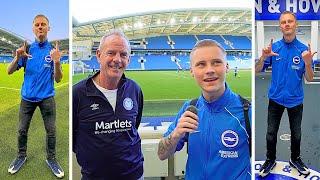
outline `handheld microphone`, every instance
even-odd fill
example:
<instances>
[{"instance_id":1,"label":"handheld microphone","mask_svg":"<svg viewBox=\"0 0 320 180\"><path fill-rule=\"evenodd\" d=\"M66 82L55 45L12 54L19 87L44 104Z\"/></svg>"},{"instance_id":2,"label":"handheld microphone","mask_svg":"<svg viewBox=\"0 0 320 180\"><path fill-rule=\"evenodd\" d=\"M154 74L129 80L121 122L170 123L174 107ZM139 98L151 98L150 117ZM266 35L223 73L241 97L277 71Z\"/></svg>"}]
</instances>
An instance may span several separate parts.
<instances>
[{"instance_id":1,"label":"handheld microphone","mask_svg":"<svg viewBox=\"0 0 320 180\"><path fill-rule=\"evenodd\" d=\"M191 105L187 107L186 111L189 111L197 115L198 110L195 106Z\"/></svg>"},{"instance_id":2,"label":"handheld microphone","mask_svg":"<svg viewBox=\"0 0 320 180\"><path fill-rule=\"evenodd\" d=\"M195 106L191 105L189 105L186 110L187 111L189 111L197 115L198 115L198 110ZM191 133L200 132L197 130L193 131L195 132L191 132Z\"/></svg>"}]
</instances>

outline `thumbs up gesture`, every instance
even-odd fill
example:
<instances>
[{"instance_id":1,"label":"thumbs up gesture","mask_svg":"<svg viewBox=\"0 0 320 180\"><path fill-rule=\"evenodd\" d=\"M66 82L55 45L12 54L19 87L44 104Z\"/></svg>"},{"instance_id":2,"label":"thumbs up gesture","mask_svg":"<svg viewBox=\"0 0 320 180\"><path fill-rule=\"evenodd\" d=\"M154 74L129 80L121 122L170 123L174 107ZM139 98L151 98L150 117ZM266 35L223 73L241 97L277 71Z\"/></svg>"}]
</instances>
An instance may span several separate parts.
<instances>
[{"instance_id":1,"label":"thumbs up gesture","mask_svg":"<svg viewBox=\"0 0 320 180\"><path fill-rule=\"evenodd\" d=\"M22 46L23 47L21 47L16 50L16 54L17 58L18 59L22 57L30 57L31 59L32 56L26 52L27 47L27 43L25 40L23 44Z\"/></svg>"},{"instance_id":2,"label":"thumbs up gesture","mask_svg":"<svg viewBox=\"0 0 320 180\"><path fill-rule=\"evenodd\" d=\"M59 44L57 40L55 43L55 44L54 48L50 51L51 60L52 58L55 64L60 63L60 59L62 55L61 51L59 51Z\"/></svg>"}]
</instances>

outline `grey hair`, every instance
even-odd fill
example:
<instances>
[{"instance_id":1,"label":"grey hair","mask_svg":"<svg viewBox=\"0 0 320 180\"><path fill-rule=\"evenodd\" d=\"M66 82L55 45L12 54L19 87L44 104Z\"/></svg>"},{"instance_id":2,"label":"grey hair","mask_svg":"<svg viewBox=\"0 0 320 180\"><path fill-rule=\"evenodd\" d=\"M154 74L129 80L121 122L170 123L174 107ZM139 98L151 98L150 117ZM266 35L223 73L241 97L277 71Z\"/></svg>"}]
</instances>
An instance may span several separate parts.
<instances>
[{"instance_id":1,"label":"grey hair","mask_svg":"<svg viewBox=\"0 0 320 180\"><path fill-rule=\"evenodd\" d=\"M101 38L100 43L98 48L99 50L101 49L103 44L104 44L106 38L113 35L119 36L125 39L126 43L128 47L129 53L131 52L131 49L129 41L125 34L120 30L118 29L113 29L108 32Z\"/></svg>"},{"instance_id":2,"label":"grey hair","mask_svg":"<svg viewBox=\"0 0 320 180\"><path fill-rule=\"evenodd\" d=\"M217 47L223 52L224 56L226 56L226 52L224 48L223 48L221 44L214 40L210 39L205 39L198 41L194 46L191 51L190 55L190 59L193 59L191 58L195 50L196 50L203 47Z\"/></svg>"}]
</instances>

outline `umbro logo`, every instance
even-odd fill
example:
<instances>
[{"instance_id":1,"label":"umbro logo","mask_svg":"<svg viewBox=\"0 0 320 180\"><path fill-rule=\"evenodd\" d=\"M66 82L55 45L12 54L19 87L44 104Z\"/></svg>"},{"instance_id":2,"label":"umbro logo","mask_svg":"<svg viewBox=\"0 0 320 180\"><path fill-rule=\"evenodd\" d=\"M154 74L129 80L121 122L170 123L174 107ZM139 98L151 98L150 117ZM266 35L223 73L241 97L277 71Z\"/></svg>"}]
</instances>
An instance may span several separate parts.
<instances>
[{"instance_id":1,"label":"umbro logo","mask_svg":"<svg viewBox=\"0 0 320 180\"><path fill-rule=\"evenodd\" d=\"M93 109L91 110L95 110L99 109L99 104L94 104L96 103L92 104L90 107Z\"/></svg>"}]
</instances>

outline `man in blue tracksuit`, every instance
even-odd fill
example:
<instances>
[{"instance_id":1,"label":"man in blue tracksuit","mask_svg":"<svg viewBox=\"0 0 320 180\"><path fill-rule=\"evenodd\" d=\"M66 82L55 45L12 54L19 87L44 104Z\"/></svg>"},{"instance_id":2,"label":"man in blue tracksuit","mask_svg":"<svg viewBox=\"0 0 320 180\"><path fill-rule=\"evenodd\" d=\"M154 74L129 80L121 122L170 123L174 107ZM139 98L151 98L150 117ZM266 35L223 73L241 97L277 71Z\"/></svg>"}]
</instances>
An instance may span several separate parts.
<instances>
[{"instance_id":1,"label":"man in blue tracksuit","mask_svg":"<svg viewBox=\"0 0 320 180\"><path fill-rule=\"evenodd\" d=\"M268 125L266 138L267 144L267 159L261 168L259 174L263 177L269 174L276 164L276 151L277 135L282 115L285 109L287 109L289 119L291 134L291 157L289 162L291 166L295 167L301 174L309 174L310 171L302 161L300 157L301 126L303 107L303 100L304 96L303 89L303 77L304 75L307 81L312 81L313 77L312 58L315 53L312 53L310 48L301 43L296 37L297 20L295 14L288 11L286 11L281 14L279 21L279 25L284 38L274 43L272 39L269 46L263 49L262 55L256 65L256 71L257 73L272 65L272 79L268 95L269 99L268 114Z\"/></svg>"},{"instance_id":2,"label":"man in blue tracksuit","mask_svg":"<svg viewBox=\"0 0 320 180\"><path fill-rule=\"evenodd\" d=\"M115 30L102 37L99 48L97 52L97 58L100 64L100 71L88 78L73 86L73 150L76 154L77 160L82 169L81 170L83 180L116 180L120 179L133 180L143 180L143 157L141 149L141 140L137 130L142 117L143 101L143 95L139 86L133 81L125 77L123 73L129 63L130 47L129 41L121 31Z\"/></svg>"},{"instance_id":3,"label":"man in blue tracksuit","mask_svg":"<svg viewBox=\"0 0 320 180\"><path fill-rule=\"evenodd\" d=\"M202 94L199 97L196 104L197 113L186 110L190 104L188 100L183 106L176 117L176 119L170 126L164 136L159 142L158 155L162 161L172 155L177 151L181 150L186 141L188 144L188 158L186 168L186 180L211 179L251 179L251 171L249 147L249 134L246 130L246 127L243 106L239 96L233 92L225 82L226 74L229 69L226 59L226 53L219 43L212 40L203 40L198 42L192 50L190 55L191 63L191 73L202 90Z\"/></svg>"},{"instance_id":4,"label":"man in blue tracksuit","mask_svg":"<svg viewBox=\"0 0 320 180\"><path fill-rule=\"evenodd\" d=\"M56 177L62 178L64 176L64 172L55 158L56 148L56 128L55 124L56 118L56 110L54 96L55 95L54 88L54 80L59 83L62 78L62 73L60 61L61 55L57 42L54 48L47 40L47 34L50 29L49 25L49 21L47 17L43 15L37 15L33 21L33 29L36 39L28 48L26 42L21 48L17 49L15 57L8 67L8 74L11 74L23 67L24 69L24 80L21 91L22 100L20 105L19 118L18 145L18 154L17 158L13 160L8 169L9 174L17 173L27 159L27 138L29 126L34 112L37 107L39 106L46 130L46 142L47 158L46 162Z\"/></svg>"}]
</instances>

